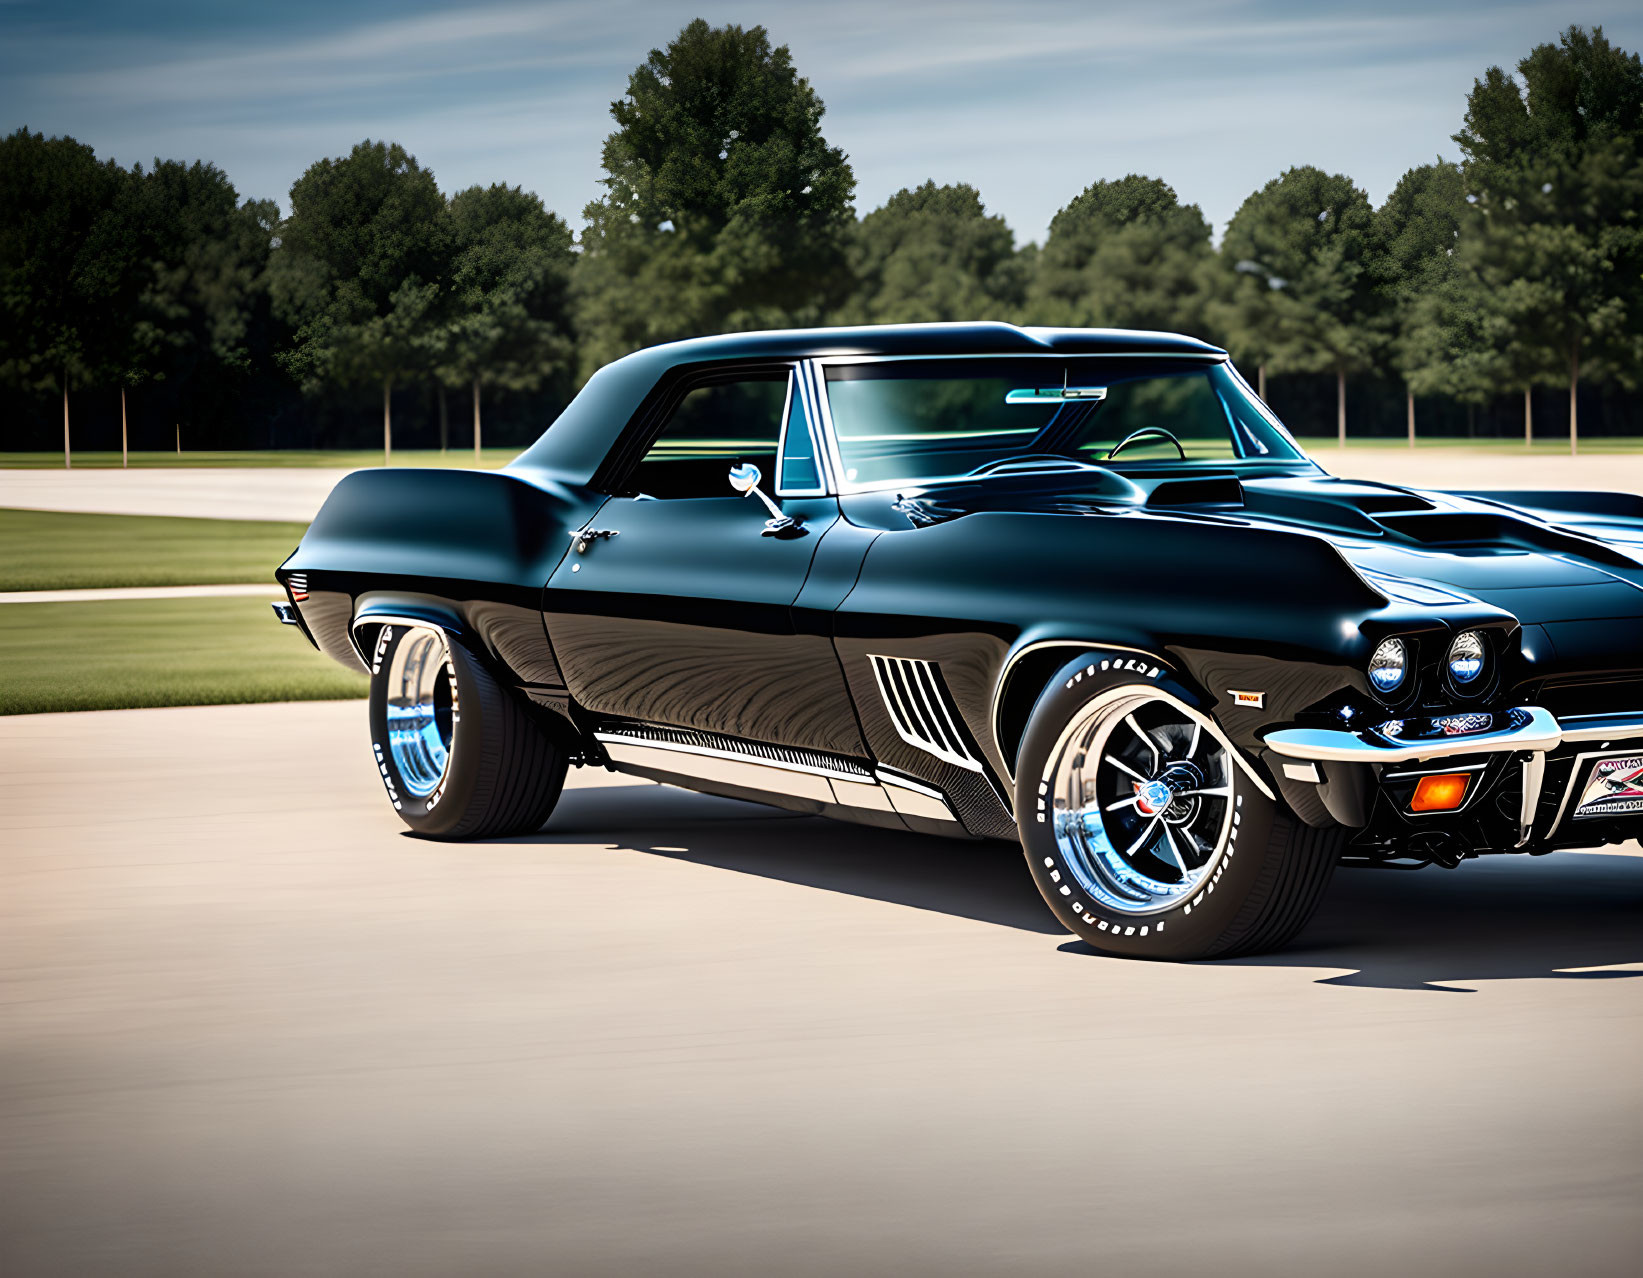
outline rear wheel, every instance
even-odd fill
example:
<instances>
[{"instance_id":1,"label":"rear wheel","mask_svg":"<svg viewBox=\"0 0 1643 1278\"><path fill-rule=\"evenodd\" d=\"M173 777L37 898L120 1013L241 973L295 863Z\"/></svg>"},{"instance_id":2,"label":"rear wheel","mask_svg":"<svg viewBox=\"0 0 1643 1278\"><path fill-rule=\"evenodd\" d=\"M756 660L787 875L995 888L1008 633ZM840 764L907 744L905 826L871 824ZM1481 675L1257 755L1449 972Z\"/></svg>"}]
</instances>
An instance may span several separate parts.
<instances>
[{"instance_id":1,"label":"rear wheel","mask_svg":"<svg viewBox=\"0 0 1643 1278\"><path fill-rule=\"evenodd\" d=\"M1038 887L1060 920L1089 944L1108 953L1165 959L1215 958L1272 949L1287 943L1311 917L1340 853L1341 831L1309 829L1263 791L1208 718L1193 708L1168 680L1107 671L1087 659L1067 667L1035 706L1020 753L1016 799L1023 846Z\"/></svg>"},{"instance_id":2,"label":"rear wheel","mask_svg":"<svg viewBox=\"0 0 1643 1278\"><path fill-rule=\"evenodd\" d=\"M373 649L369 716L375 759L391 802L405 823L417 833L444 839L496 837L533 832L547 820L563 786L567 757L536 721L527 707L495 680L477 658L443 632L433 628L387 624L379 632Z\"/></svg>"}]
</instances>

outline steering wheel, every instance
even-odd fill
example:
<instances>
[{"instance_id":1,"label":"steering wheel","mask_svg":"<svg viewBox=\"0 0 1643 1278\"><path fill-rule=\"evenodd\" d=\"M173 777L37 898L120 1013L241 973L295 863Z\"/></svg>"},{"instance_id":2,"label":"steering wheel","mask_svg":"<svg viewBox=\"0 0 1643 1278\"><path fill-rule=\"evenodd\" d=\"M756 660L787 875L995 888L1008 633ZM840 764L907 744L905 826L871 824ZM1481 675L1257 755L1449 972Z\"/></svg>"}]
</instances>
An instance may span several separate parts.
<instances>
[{"instance_id":1,"label":"steering wheel","mask_svg":"<svg viewBox=\"0 0 1643 1278\"><path fill-rule=\"evenodd\" d=\"M990 474L1008 467L1031 462L1047 461L1073 464L1081 468L1092 468L1093 464L1085 459L1057 453L1043 452L1028 452L993 459L980 465L965 473L965 477L978 477Z\"/></svg>"},{"instance_id":2,"label":"steering wheel","mask_svg":"<svg viewBox=\"0 0 1643 1278\"><path fill-rule=\"evenodd\" d=\"M1103 460L1109 460L1116 457L1118 453L1130 444L1148 437L1159 437L1174 445L1177 449L1180 459L1185 460L1186 456L1184 448L1178 438L1167 429L1155 426L1147 426L1134 431L1118 442L1105 456Z\"/></svg>"}]
</instances>

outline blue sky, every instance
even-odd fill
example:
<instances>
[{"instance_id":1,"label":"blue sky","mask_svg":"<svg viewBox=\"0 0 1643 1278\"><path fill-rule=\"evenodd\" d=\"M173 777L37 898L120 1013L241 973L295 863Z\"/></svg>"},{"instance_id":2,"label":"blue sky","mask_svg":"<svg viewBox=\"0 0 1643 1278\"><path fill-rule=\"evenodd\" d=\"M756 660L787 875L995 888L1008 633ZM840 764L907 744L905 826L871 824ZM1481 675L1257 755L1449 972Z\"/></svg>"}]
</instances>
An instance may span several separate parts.
<instances>
[{"instance_id":1,"label":"blue sky","mask_svg":"<svg viewBox=\"0 0 1643 1278\"><path fill-rule=\"evenodd\" d=\"M0 126L72 135L122 162L205 158L225 169L243 194L280 200L306 165L368 137L398 140L434 171L446 191L499 180L535 191L574 225L599 188L599 149L629 71L693 17L767 27L826 101L825 133L852 158L861 212L926 179L971 182L1023 240L1041 239L1052 214L1092 180L1139 172L1163 177L1221 228L1247 194L1291 164L1310 163L1349 174L1378 202L1408 166L1456 152L1452 142L1472 80L1491 64L1509 65L1572 22L1603 25L1612 40L1634 51L1643 46L1643 4L1596 0L1586 4L1384 0L1376 4L1262 0L1139 2L840 0L807 4L642 0L446 3L160 0L140 4L66 0L0 0Z\"/></svg>"}]
</instances>

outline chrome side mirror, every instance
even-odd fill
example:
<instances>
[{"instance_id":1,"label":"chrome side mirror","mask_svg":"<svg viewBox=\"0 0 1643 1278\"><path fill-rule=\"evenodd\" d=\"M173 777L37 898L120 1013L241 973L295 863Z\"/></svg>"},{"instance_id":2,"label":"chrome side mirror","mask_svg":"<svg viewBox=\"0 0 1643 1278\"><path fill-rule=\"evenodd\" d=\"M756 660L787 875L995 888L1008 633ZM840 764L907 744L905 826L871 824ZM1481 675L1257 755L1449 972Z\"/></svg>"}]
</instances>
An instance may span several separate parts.
<instances>
[{"instance_id":1,"label":"chrome side mirror","mask_svg":"<svg viewBox=\"0 0 1643 1278\"><path fill-rule=\"evenodd\" d=\"M758 467L750 462L730 467L728 477L731 487L743 496L757 496L772 516L765 523L762 535L782 537L803 536L804 530L798 520L784 515L779 508L759 486L762 476Z\"/></svg>"}]
</instances>

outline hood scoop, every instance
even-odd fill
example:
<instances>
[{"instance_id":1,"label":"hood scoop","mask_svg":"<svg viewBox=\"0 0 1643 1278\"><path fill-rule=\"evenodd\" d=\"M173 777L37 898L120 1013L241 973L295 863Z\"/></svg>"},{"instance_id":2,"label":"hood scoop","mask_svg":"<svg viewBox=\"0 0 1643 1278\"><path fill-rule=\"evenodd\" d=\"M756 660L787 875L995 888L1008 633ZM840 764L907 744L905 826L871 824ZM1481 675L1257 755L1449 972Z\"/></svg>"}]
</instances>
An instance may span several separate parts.
<instances>
[{"instance_id":1,"label":"hood scoop","mask_svg":"<svg viewBox=\"0 0 1643 1278\"><path fill-rule=\"evenodd\" d=\"M1223 475L1164 480L1157 484L1147 496L1145 504L1147 508L1201 506L1242 507L1244 503L1244 489L1236 476Z\"/></svg>"},{"instance_id":2,"label":"hood scoop","mask_svg":"<svg viewBox=\"0 0 1643 1278\"><path fill-rule=\"evenodd\" d=\"M1634 561L1600 541L1502 513L1487 511L1433 511L1429 513L1379 516L1377 522L1390 533L1422 545L1447 548L1484 547L1570 555L1610 567L1636 568Z\"/></svg>"}]
</instances>

